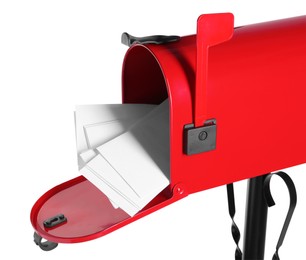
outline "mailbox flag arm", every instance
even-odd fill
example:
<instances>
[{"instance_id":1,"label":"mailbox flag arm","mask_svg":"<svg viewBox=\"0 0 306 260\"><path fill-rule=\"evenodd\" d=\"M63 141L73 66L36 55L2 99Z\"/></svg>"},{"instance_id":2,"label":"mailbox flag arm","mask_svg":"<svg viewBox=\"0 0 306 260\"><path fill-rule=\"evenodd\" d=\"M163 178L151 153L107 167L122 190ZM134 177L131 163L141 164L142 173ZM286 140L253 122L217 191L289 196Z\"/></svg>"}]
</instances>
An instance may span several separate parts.
<instances>
[{"instance_id":1,"label":"mailbox flag arm","mask_svg":"<svg viewBox=\"0 0 306 260\"><path fill-rule=\"evenodd\" d=\"M200 16L197 21L197 37L196 44L197 48L196 67L196 84L195 88L194 109L194 123L195 127L203 126L204 122L209 119L207 116L207 83L208 65L208 61L209 47L216 45L229 40L232 36L234 31L234 18L233 14L229 13L221 13L217 14L205 14Z\"/></svg>"}]
</instances>

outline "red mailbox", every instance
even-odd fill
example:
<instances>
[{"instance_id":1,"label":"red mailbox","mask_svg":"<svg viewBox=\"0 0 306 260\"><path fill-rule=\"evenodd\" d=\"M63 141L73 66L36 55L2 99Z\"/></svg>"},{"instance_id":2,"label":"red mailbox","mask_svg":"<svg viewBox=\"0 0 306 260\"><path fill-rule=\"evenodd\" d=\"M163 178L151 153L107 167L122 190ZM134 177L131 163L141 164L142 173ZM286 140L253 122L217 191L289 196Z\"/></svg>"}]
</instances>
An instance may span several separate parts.
<instances>
[{"instance_id":1,"label":"red mailbox","mask_svg":"<svg viewBox=\"0 0 306 260\"><path fill-rule=\"evenodd\" d=\"M306 16L250 25L234 28L233 14L212 14L200 16L197 23L197 35L178 37L162 37L134 38L125 33L122 40L130 46L123 62L122 79L123 103L136 103L159 104L167 98L169 99L170 123L170 185L143 209L132 218L122 210L113 208L104 194L82 176L61 184L44 194L33 207L31 214L31 221L38 237L42 237L54 243L67 243L82 242L100 237L174 202L192 193L262 175L306 162L306 107L305 103L306 91ZM46 220L61 223L55 227L45 227ZM63 213L65 217L57 214Z\"/></svg>"}]
</instances>

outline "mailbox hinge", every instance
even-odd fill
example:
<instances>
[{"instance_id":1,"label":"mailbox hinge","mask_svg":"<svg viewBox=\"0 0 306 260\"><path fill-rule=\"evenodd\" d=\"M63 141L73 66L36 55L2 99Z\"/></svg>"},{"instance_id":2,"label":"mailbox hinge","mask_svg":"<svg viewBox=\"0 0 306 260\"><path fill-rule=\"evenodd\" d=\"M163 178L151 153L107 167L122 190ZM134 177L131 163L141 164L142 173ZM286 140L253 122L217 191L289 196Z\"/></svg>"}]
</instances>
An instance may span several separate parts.
<instances>
[{"instance_id":1,"label":"mailbox hinge","mask_svg":"<svg viewBox=\"0 0 306 260\"><path fill-rule=\"evenodd\" d=\"M211 151L216 149L216 129L217 127L215 118L210 120L206 121L204 125L200 127L194 127L194 124L189 124L184 126L184 153L188 155L198 154L199 153Z\"/></svg>"}]
</instances>

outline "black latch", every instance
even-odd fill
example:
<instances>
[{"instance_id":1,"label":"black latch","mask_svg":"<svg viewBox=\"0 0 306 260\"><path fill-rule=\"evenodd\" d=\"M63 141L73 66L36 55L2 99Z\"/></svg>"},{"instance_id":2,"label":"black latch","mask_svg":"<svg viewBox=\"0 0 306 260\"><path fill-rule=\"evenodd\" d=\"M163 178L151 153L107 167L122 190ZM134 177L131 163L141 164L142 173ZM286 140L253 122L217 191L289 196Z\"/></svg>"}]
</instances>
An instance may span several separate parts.
<instances>
[{"instance_id":1,"label":"black latch","mask_svg":"<svg viewBox=\"0 0 306 260\"><path fill-rule=\"evenodd\" d=\"M121 43L130 47L131 45L135 43L144 44L163 44L178 41L180 38L180 36L170 35L169 36L165 35L156 35L141 37L136 37L124 32L121 37Z\"/></svg>"},{"instance_id":2,"label":"black latch","mask_svg":"<svg viewBox=\"0 0 306 260\"><path fill-rule=\"evenodd\" d=\"M45 228L51 228L56 226L65 222L67 222L67 218L62 214L58 214L58 215L52 217L48 219L43 222Z\"/></svg>"},{"instance_id":3,"label":"black latch","mask_svg":"<svg viewBox=\"0 0 306 260\"><path fill-rule=\"evenodd\" d=\"M216 149L216 120L212 119L214 120L209 120L205 122L204 126L195 128L193 124L185 125L184 130L184 153L188 155L198 154L199 153L211 151Z\"/></svg>"}]
</instances>

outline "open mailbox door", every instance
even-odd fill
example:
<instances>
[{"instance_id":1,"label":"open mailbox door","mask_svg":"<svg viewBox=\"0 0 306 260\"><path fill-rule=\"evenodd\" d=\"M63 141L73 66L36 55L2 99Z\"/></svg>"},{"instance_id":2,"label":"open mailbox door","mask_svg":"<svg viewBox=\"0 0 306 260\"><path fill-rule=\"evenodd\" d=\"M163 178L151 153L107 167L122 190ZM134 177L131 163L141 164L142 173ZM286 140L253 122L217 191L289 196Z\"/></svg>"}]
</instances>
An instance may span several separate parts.
<instances>
[{"instance_id":1,"label":"open mailbox door","mask_svg":"<svg viewBox=\"0 0 306 260\"><path fill-rule=\"evenodd\" d=\"M305 113L306 79L305 75L306 61L306 16L245 26L234 29L234 21L232 13L202 15L198 20L197 35L180 37L174 36L158 36L137 38L124 33L123 42L130 46L124 60L122 74L122 88L123 104L161 104L167 97L169 101L170 157L170 184L144 208L132 217L119 208L115 209L106 196L83 176L78 177L55 187L43 195L34 205L31 212L31 221L35 231L35 241L44 250L51 250L59 243L72 243L88 241L105 235L178 200L192 193L262 175L306 162L306 120ZM42 237L49 241L41 243Z\"/></svg>"}]
</instances>

